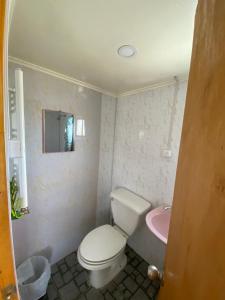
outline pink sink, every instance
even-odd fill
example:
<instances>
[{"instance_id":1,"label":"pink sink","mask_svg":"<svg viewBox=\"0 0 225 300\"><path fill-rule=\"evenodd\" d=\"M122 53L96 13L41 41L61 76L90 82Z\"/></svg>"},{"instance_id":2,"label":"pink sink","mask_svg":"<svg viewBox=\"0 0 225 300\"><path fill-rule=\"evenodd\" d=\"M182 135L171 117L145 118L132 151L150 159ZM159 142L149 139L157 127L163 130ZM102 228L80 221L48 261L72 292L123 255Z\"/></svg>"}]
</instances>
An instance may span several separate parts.
<instances>
[{"instance_id":1,"label":"pink sink","mask_svg":"<svg viewBox=\"0 0 225 300\"><path fill-rule=\"evenodd\" d=\"M167 244L168 235L169 229L170 220L171 212L171 208L167 206L163 206L161 207L155 208L146 215L146 223L149 229L162 241L166 244Z\"/></svg>"}]
</instances>

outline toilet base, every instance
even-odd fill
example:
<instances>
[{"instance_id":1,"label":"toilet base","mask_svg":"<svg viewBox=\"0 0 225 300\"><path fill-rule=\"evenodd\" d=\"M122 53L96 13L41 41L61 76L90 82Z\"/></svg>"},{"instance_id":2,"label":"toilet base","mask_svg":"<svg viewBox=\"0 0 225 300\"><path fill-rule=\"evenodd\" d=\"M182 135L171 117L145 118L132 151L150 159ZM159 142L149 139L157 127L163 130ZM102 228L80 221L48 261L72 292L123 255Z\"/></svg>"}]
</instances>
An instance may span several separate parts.
<instances>
[{"instance_id":1,"label":"toilet base","mask_svg":"<svg viewBox=\"0 0 225 300\"><path fill-rule=\"evenodd\" d=\"M108 284L111 280L113 280L120 271L126 266L127 262L127 258L124 252L119 259L111 266L101 270L91 270L89 274L90 284L93 287L97 289L101 288Z\"/></svg>"}]
</instances>

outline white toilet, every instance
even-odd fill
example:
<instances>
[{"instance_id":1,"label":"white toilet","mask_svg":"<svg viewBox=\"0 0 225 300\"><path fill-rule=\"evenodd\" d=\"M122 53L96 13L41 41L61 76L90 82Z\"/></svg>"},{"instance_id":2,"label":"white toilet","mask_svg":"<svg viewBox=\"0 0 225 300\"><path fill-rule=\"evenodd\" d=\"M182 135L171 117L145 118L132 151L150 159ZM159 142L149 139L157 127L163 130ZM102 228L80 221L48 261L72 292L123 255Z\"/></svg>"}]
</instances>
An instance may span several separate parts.
<instances>
[{"instance_id":1,"label":"white toilet","mask_svg":"<svg viewBox=\"0 0 225 300\"><path fill-rule=\"evenodd\" d=\"M86 269L90 271L90 285L96 288L101 288L107 284L125 267L127 260L124 251L128 237L132 235L137 227L141 219L141 216L150 210L151 204L147 201L133 193L123 188L118 188L111 193L111 207L115 226L112 226L107 224L99 227L93 230L85 236L80 245L77 254L79 263Z\"/></svg>"}]
</instances>

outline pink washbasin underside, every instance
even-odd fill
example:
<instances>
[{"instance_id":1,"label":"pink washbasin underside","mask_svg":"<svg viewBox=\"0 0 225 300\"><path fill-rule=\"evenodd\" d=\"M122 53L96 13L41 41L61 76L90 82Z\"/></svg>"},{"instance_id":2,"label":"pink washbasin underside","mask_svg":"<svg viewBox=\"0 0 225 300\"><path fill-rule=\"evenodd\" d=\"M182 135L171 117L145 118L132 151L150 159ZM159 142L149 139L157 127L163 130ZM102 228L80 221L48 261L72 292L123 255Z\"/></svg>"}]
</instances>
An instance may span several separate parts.
<instances>
[{"instance_id":1,"label":"pink washbasin underside","mask_svg":"<svg viewBox=\"0 0 225 300\"><path fill-rule=\"evenodd\" d=\"M168 234L169 230L170 218L171 214L171 210L170 208L165 210L163 207L158 207L149 212L146 216L146 223L149 229L162 241L166 244L167 244Z\"/></svg>"}]
</instances>

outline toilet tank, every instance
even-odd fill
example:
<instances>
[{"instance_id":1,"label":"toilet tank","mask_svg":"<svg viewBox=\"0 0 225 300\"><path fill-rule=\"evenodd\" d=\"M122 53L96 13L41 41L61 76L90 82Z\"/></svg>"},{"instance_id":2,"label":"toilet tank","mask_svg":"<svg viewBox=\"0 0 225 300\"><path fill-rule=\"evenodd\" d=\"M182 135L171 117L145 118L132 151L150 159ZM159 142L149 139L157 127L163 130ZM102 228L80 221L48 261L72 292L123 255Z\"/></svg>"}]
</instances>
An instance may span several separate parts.
<instances>
[{"instance_id":1,"label":"toilet tank","mask_svg":"<svg viewBox=\"0 0 225 300\"><path fill-rule=\"evenodd\" d=\"M132 235L138 226L143 215L151 209L151 203L139 196L128 190L124 188L118 188L111 192L110 197L111 195L111 206L114 223L128 235L128 236Z\"/></svg>"}]
</instances>

